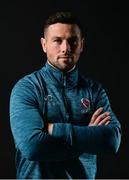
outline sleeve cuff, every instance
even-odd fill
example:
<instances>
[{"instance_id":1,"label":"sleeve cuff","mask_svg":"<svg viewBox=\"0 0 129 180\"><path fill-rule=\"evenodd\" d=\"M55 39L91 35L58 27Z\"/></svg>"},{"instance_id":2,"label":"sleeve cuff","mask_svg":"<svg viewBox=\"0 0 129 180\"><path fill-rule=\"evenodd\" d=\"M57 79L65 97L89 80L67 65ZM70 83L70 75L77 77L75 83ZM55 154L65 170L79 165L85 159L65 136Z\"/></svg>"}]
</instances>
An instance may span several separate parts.
<instances>
[{"instance_id":1,"label":"sleeve cuff","mask_svg":"<svg viewBox=\"0 0 129 180\"><path fill-rule=\"evenodd\" d=\"M70 145L72 145L72 125L71 124L61 123L54 123L53 126L52 136L54 136L54 137L62 139L63 141Z\"/></svg>"}]
</instances>

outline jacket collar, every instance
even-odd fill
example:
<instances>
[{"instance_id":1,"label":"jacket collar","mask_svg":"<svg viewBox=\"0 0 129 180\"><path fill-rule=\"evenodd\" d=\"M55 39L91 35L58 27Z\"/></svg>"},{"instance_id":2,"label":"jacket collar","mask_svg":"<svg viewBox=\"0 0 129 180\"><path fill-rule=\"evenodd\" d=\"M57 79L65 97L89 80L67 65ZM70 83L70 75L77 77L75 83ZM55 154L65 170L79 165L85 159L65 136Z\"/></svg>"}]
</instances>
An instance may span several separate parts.
<instances>
[{"instance_id":1,"label":"jacket collar","mask_svg":"<svg viewBox=\"0 0 129 180\"><path fill-rule=\"evenodd\" d=\"M51 83L56 85L57 86L69 88L72 88L76 86L78 82L78 70L77 66L76 66L69 71L64 73L65 72L63 72L57 68L51 65L50 63L46 62L45 66L43 67L47 74L47 82L50 84Z\"/></svg>"}]
</instances>

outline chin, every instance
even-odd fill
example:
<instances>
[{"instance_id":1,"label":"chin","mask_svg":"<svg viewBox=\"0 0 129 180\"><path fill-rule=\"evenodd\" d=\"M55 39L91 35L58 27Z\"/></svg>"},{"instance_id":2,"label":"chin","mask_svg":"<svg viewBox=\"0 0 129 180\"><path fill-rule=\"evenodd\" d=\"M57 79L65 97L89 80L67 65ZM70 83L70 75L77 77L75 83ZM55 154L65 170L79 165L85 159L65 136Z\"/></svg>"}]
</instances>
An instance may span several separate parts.
<instances>
[{"instance_id":1,"label":"chin","mask_svg":"<svg viewBox=\"0 0 129 180\"><path fill-rule=\"evenodd\" d=\"M73 68L74 65L69 66L62 67L59 69L63 71L66 72Z\"/></svg>"}]
</instances>

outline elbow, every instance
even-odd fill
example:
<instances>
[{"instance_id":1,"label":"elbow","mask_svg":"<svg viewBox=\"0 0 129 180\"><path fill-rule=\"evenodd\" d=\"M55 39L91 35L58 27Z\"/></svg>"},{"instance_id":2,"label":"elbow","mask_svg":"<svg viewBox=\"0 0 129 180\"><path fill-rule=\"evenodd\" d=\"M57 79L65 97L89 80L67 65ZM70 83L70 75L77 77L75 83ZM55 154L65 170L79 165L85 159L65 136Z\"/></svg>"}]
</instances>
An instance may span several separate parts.
<instances>
[{"instance_id":1,"label":"elbow","mask_svg":"<svg viewBox=\"0 0 129 180\"><path fill-rule=\"evenodd\" d=\"M120 146L120 142L119 141L115 139L116 140L111 140L113 141L108 144L108 149L111 154L116 154L118 151Z\"/></svg>"},{"instance_id":2,"label":"elbow","mask_svg":"<svg viewBox=\"0 0 129 180\"><path fill-rule=\"evenodd\" d=\"M110 134L107 138L107 148L110 153L115 154L118 152L120 146L121 140L121 134L120 129L116 128L112 128L114 129L111 129Z\"/></svg>"},{"instance_id":3,"label":"elbow","mask_svg":"<svg viewBox=\"0 0 129 180\"><path fill-rule=\"evenodd\" d=\"M56 153L58 153L53 150L52 151L52 146L53 148L57 145L52 137L47 135L42 135L41 138L38 136L32 137L34 138L30 138L27 140L21 145L23 146L18 148L20 148L22 153L26 159L33 161L50 161L54 158L55 160ZM54 157L53 155L54 153Z\"/></svg>"},{"instance_id":4,"label":"elbow","mask_svg":"<svg viewBox=\"0 0 129 180\"><path fill-rule=\"evenodd\" d=\"M32 144L28 143L28 145L26 144L27 145L23 147L25 148L20 148L22 153L25 158L31 161L38 161L44 158L43 157L42 153L40 153L41 149L40 146L34 143Z\"/></svg>"},{"instance_id":5,"label":"elbow","mask_svg":"<svg viewBox=\"0 0 129 180\"><path fill-rule=\"evenodd\" d=\"M32 161L36 161L45 160L49 152L48 153L48 148L47 148L49 144L49 140L50 141L47 137L48 136L40 133L34 136L28 137L30 138L25 139L25 141L20 144L19 145L19 149L20 149L22 153L25 158Z\"/></svg>"}]
</instances>

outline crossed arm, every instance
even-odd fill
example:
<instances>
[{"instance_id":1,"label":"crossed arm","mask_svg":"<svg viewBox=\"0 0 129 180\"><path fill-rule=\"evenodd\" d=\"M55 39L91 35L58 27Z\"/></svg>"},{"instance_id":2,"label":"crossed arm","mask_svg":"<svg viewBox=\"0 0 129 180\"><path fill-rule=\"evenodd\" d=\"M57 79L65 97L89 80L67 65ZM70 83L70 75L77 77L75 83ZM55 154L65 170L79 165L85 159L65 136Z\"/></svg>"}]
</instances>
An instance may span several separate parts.
<instances>
[{"instance_id":1,"label":"crossed arm","mask_svg":"<svg viewBox=\"0 0 129 180\"><path fill-rule=\"evenodd\" d=\"M83 152L94 154L112 153L116 153L119 147L120 143L120 128L119 123L115 122L111 122L111 117L109 112L104 112L102 113L103 108L99 108L93 113L92 117L88 126L78 126L70 124L54 123L56 124L48 124L48 133L55 137L61 138L63 140L70 146Z\"/></svg>"},{"instance_id":2,"label":"crossed arm","mask_svg":"<svg viewBox=\"0 0 129 180\"><path fill-rule=\"evenodd\" d=\"M110 116L110 112L103 112L103 108L101 107L97 109L92 116L92 117L88 126L97 126L104 125L108 125L110 122L111 117ZM53 124L52 123L48 123L47 127L48 131L49 134L52 135L53 128Z\"/></svg>"},{"instance_id":3,"label":"crossed arm","mask_svg":"<svg viewBox=\"0 0 129 180\"><path fill-rule=\"evenodd\" d=\"M44 161L60 161L69 159L75 157L77 157L84 152L98 154L96 153L111 152L117 152L120 142L120 127L119 123L112 112L111 113L107 112L109 111L103 112L103 108L99 108L95 111L93 115L88 126L78 126L68 123L60 123L48 124L48 131L46 131L43 117L40 111L37 106L35 98L35 93L29 89L33 89L30 84L26 88L26 83L22 83L16 87L13 91L11 95L10 106L10 117L11 127L14 138L16 144L16 148L20 150L25 157L31 160Z\"/></svg>"}]
</instances>

